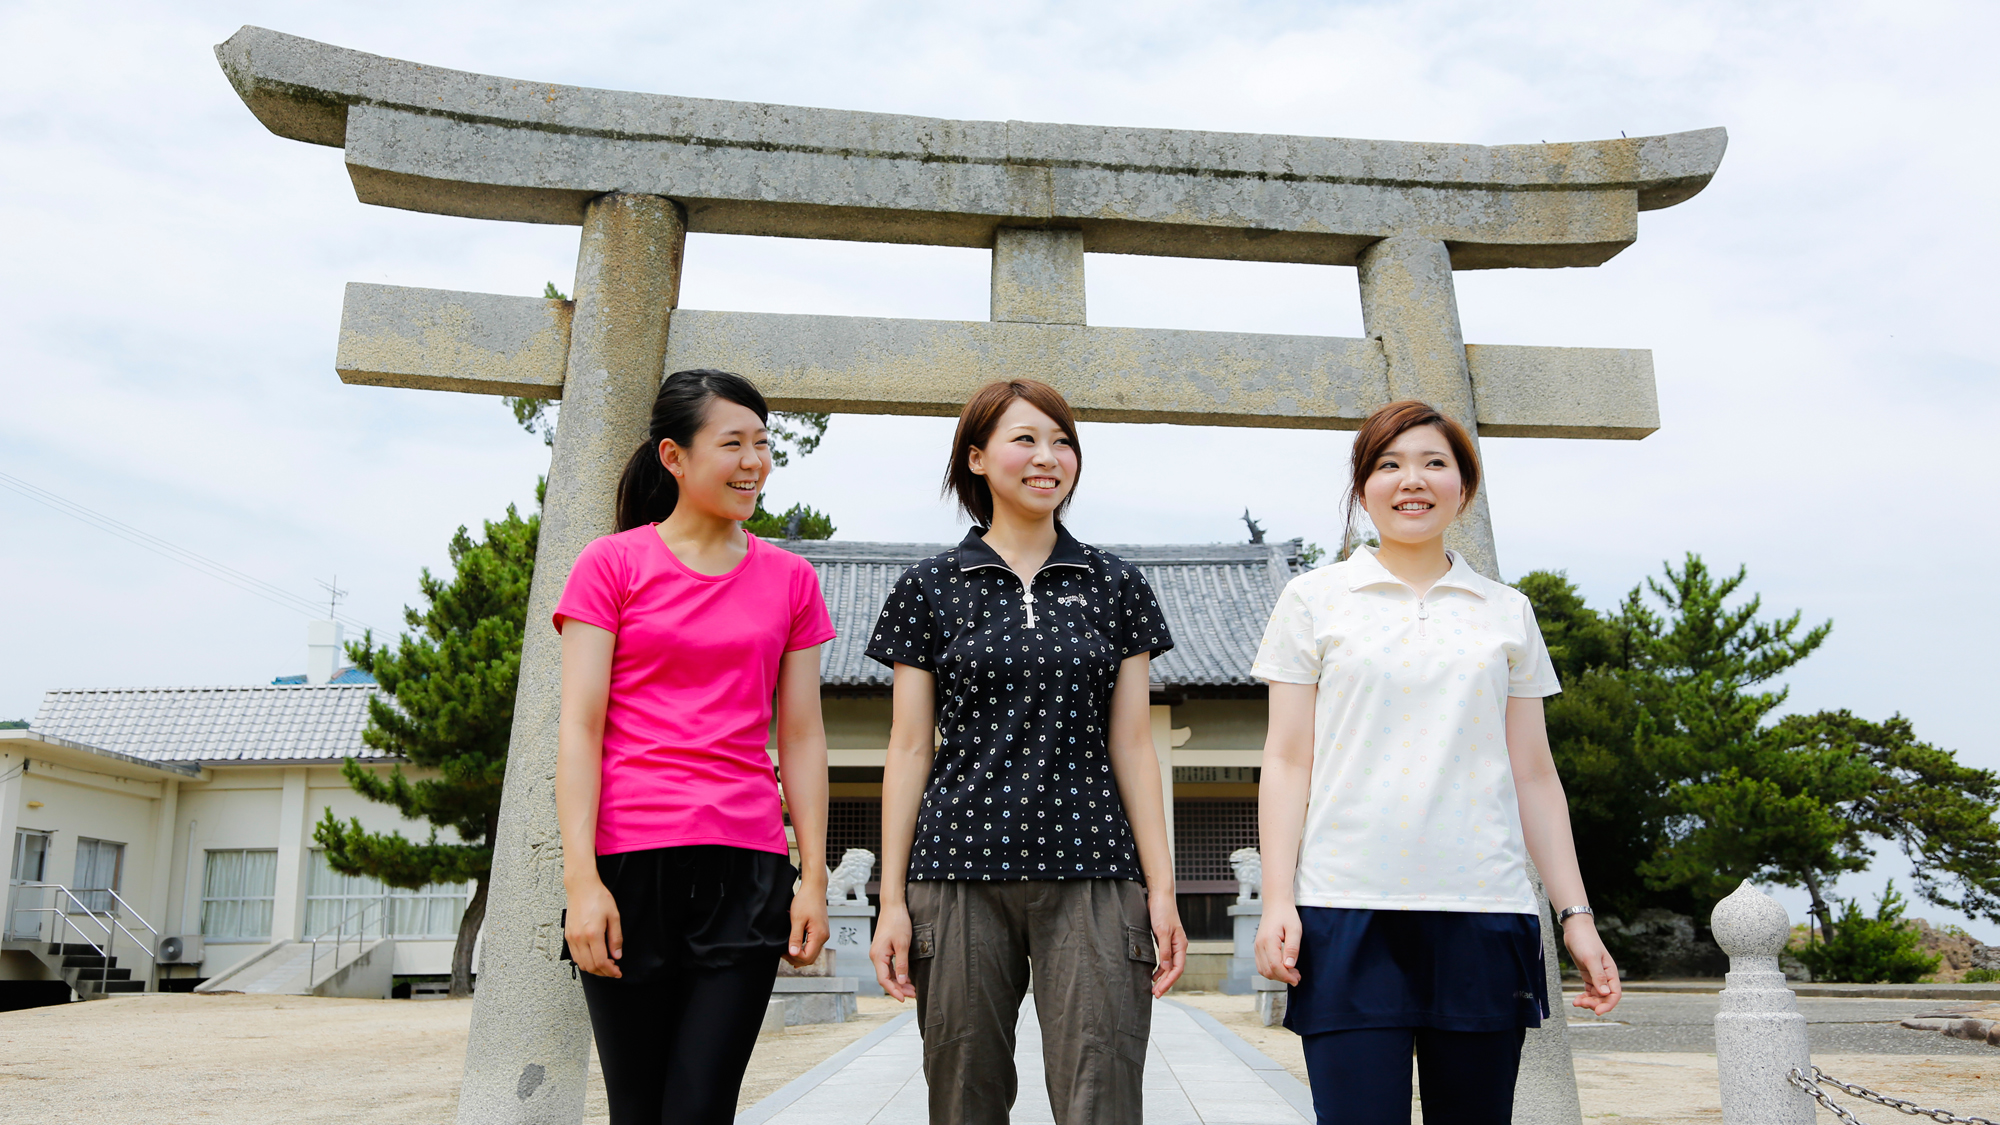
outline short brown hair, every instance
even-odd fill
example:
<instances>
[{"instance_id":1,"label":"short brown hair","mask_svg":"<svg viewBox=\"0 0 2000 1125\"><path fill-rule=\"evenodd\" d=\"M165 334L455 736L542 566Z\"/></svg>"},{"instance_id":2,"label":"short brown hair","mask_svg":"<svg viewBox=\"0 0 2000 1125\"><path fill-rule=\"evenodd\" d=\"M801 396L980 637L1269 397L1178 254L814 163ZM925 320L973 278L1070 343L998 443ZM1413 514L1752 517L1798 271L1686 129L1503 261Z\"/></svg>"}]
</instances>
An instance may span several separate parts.
<instances>
[{"instance_id":1,"label":"short brown hair","mask_svg":"<svg viewBox=\"0 0 2000 1125\"><path fill-rule=\"evenodd\" d=\"M1462 484L1461 513L1473 502L1480 480L1480 465L1472 438L1461 424L1428 404L1414 400L1405 400L1381 406L1367 417L1356 437L1351 454L1351 487L1345 509L1348 526L1352 526L1354 513L1375 463L1393 440L1408 430L1427 425L1434 426L1442 433L1458 466Z\"/></svg>"},{"instance_id":2,"label":"short brown hair","mask_svg":"<svg viewBox=\"0 0 2000 1125\"><path fill-rule=\"evenodd\" d=\"M1082 453L1074 413L1060 392L1046 383L1030 379L1017 379L990 383L973 395L961 412L941 493L955 496L961 509L979 526L990 527L993 517L992 493L986 478L970 471L969 453L972 448L983 448L992 435L1001 416L1016 399L1025 400L1053 420L1068 437L1077 459L1077 476L1080 480ZM1073 481L1071 491L1056 508L1056 518L1061 518L1075 494Z\"/></svg>"}]
</instances>

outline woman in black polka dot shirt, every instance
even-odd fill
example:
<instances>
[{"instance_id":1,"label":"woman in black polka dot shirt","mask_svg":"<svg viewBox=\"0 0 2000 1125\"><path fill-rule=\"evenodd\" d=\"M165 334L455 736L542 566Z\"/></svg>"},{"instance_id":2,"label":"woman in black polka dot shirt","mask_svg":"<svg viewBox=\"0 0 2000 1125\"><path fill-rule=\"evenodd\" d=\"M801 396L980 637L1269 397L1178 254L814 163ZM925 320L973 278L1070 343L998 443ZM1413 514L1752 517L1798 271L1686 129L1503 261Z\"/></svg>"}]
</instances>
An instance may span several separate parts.
<instances>
[{"instance_id":1,"label":"woman in black polka dot shirt","mask_svg":"<svg viewBox=\"0 0 2000 1125\"><path fill-rule=\"evenodd\" d=\"M917 999L933 1125L1006 1121L1015 1096L1014 1027L1032 969L1050 1098L1057 1122L1071 1125L1138 1124L1151 998L1163 994L1184 968L1186 941L1176 907L1159 769L1150 733L1149 660L1173 645L1153 592L1136 567L1074 539L1058 521L1077 479L1081 459L1073 413L1058 391L1037 381L1017 380L984 387L961 413L945 485L977 524L959 546L906 571L884 605L867 654L894 669L894 719L884 778L881 913L872 952L878 977L889 996Z\"/></svg>"}]
</instances>

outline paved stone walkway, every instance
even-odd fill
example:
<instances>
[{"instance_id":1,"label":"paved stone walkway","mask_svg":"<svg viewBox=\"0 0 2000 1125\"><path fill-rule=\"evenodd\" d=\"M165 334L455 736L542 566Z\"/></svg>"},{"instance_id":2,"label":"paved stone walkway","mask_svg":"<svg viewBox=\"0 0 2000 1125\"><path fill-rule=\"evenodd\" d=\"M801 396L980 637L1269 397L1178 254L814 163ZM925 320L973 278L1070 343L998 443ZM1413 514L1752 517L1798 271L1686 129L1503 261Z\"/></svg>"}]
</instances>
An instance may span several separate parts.
<instances>
[{"instance_id":1,"label":"paved stone walkway","mask_svg":"<svg viewBox=\"0 0 2000 1125\"><path fill-rule=\"evenodd\" d=\"M1155 1002L1145 1077L1145 1121L1150 1125L1304 1125L1312 1120L1309 1093L1296 1079L1206 1014L1168 1002ZM737 1125L926 1125L927 1089L921 1070L921 1042L912 1012L900 1016L737 1117ZM1010 1119L1017 1125L1051 1125L1054 1120L1046 1093L1038 1023L1030 996L1018 1023L1016 1061L1021 1089Z\"/></svg>"}]
</instances>

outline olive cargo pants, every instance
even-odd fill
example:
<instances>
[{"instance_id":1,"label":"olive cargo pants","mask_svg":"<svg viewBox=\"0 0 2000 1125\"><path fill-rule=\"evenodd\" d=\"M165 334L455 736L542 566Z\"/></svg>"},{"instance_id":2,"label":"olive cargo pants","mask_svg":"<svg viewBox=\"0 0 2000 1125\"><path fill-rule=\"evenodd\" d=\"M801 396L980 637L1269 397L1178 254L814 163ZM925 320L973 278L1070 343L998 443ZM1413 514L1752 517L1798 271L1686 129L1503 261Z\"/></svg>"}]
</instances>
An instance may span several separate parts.
<instances>
[{"instance_id":1,"label":"olive cargo pants","mask_svg":"<svg viewBox=\"0 0 2000 1125\"><path fill-rule=\"evenodd\" d=\"M1130 880L1086 879L1008 882L912 881L906 890L913 931L910 967L923 1043L931 1125L1006 1125L1019 1086L1014 1061L1016 1021L1032 975L1050 1100L1057 1125L1141 1125L1143 1068L1150 1031L1151 979L1157 960L1143 887Z\"/></svg>"}]
</instances>

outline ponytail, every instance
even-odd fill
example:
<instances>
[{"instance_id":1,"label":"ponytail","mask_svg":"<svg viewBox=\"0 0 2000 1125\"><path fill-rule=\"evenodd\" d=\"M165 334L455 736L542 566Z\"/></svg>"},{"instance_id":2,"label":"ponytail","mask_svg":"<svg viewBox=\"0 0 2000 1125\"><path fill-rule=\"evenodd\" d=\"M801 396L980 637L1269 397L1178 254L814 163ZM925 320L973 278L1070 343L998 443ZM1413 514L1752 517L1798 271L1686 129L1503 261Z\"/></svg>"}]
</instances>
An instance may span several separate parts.
<instances>
[{"instance_id":1,"label":"ponytail","mask_svg":"<svg viewBox=\"0 0 2000 1125\"><path fill-rule=\"evenodd\" d=\"M664 380L653 405L647 435L629 459L619 481L616 499L617 531L624 531L667 519L678 502L678 482L666 469L657 450L661 441L670 439L683 448L689 448L706 418L711 401L720 397L748 408L767 423L769 411L763 396L748 380L739 375L712 369L698 369L675 372Z\"/></svg>"}]
</instances>

